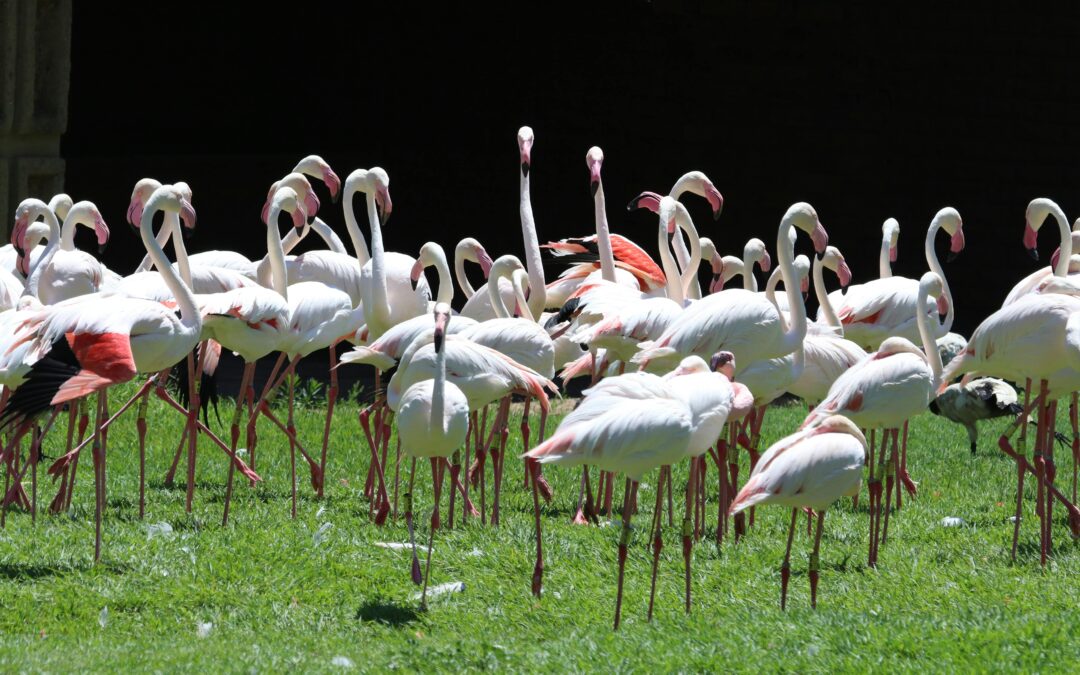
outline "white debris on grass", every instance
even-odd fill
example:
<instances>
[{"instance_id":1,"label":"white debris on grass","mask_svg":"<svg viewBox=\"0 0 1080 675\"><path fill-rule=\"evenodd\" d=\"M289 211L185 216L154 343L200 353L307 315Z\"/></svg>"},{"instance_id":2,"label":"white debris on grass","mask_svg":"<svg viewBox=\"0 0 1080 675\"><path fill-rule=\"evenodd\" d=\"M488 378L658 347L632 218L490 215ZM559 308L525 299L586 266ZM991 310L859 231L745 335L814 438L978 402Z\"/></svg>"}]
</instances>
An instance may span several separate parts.
<instances>
[{"instance_id":1,"label":"white debris on grass","mask_svg":"<svg viewBox=\"0 0 1080 675\"><path fill-rule=\"evenodd\" d=\"M330 522L324 522L319 527L313 536L313 545L318 546L324 542L329 531L334 525Z\"/></svg>"},{"instance_id":2,"label":"white debris on grass","mask_svg":"<svg viewBox=\"0 0 1080 675\"><path fill-rule=\"evenodd\" d=\"M408 543L394 542L375 542L375 546L391 550L412 550L412 545ZM426 553L428 549L426 546L418 544L416 548L418 553Z\"/></svg>"},{"instance_id":3,"label":"white debris on grass","mask_svg":"<svg viewBox=\"0 0 1080 675\"><path fill-rule=\"evenodd\" d=\"M174 531L169 522L159 522L158 523L146 524L147 538L149 541L159 537L166 538L172 538Z\"/></svg>"},{"instance_id":4,"label":"white debris on grass","mask_svg":"<svg viewBox=\"0 0 1080 675\"><path fill-rule=\"evenodd\" d=\"M345 668L349 669L354 667L354 662L350 659L348 657L339 655L334 657L331 661L331 664L338 667Z\"/></svg>"},{"instance_id":5,"label":"white debris on grass","mask_svg":"<svg viewBox=\"0 0 1080 675\"><path fill-rule=\"evenodd\" d=\"M202 638L208 637L213 627L213 622L199 622L196 627L196 631L197 637Z\"/></svg>"},{"instance_id":6,"label":"white debris on grass","mask_svg":"<svg viewBox=\"0 0 1080 675\"><path fill-rule=\"evenodd\" d=\"M956 517L944 517L940 523L941 527L960 527L966 525L966 523L962 518Z\"/></svg>"},{"instance_id":7,"label":"white debris on grass","mask_svg":"<svg viewBox=\"0 0 1080 675\"><path fill-rule=\"evenodd\" d=\"M108 608L106 605L99 613L98 620L99 626L103 629L107 626L109 617Z\"/></svg>"},{"instance_id":8,"label":"white debris on grass","mask_svg":"<svg viewBox=\"0 0 1080 675\"><path fill-rule=\"evenodd\" d=\"M427 590L427 595L430 600L446 594L464 592L465 586L463 582L458 581L456 582L449 582L432 587ZM422 596L422 592L415 592L411 598L415 601L419 601Z\"/></svg>"}]
</instances>

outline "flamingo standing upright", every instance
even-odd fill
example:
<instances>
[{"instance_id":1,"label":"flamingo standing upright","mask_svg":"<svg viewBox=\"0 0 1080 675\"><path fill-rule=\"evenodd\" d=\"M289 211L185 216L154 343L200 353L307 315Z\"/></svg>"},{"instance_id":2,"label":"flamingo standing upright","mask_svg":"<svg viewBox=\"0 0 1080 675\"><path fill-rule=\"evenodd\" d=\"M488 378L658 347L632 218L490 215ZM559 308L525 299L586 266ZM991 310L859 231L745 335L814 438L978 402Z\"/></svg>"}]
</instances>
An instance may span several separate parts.
<instances>
[{"instance_id":1,"label":"flamingo standing upright","mask_svg":"<svg viewBox=\"0 0 1080 675\"><path fill-rule=\"evenodd\" d=\"M781 608L785 610L790 568L790 556L799 508L811 509L817 513L817 524L813 550L810 556L808 575L811 593L811 605L815 610L820 566L819 552L826 509L841 497L858 493L867 446L865 438L857 426L845 417L834 415L824 419L817 426L799 431L773 444L762 456L747 482L735 498L728 512L733 515L756 504L775 503L793 507L784 560L781 569Z\"/></svg>"}]
</instances>

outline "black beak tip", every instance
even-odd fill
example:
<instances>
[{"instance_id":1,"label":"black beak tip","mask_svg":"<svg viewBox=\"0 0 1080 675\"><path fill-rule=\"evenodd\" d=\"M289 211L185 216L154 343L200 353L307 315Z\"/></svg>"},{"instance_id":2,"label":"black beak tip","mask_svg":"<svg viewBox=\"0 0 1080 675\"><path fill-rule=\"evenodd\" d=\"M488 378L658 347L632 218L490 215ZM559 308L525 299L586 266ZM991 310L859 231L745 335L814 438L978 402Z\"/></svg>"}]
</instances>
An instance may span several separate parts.
<instances>
[{"instance_id":1,"label":"black beak tip","mask_svg":"<svg viewBox=\"0 0 1080 675\"><path fill-rule=\"evenodd\" d=\"M444 342L444 335L441 331L437 331L434 336L434 346L437 353L442 351Z\"/></svg>"},{"instance_id":2,"label":"black beak tip","mask_svg":"<svg viewBox=\"0 0 1080 675\"><path fill-rule=\"evenodd\" d=\"M946 261L951 263L952 262L957 258L958 254L958 253L950 251L946 258ZM1035 256L1037 261L1037 251L1035 251Z\"/></svg>"},{"instance_id":3,"label":"black beak tip","mask_svg":"<svg viewBox=\"0 0 1080 675\"><path fill-rule=\"evenodd\" d=\"M818 261L823 260L824 252L825 251L819 251L815 254Z\"/></svg>"},{"instance_id":4,"label":"black beak tip","mask_svg":"<svg viewBox=\"0 0 1080 675\"><path fill-rule=\"evenodd\" d=\"M599 181L590 181L590 190L591 196L595 197L600 185Z\"/></svg>"},{"instance_id":5,"label":"black beak tip","mask_svg":"<svg viewBox=\"0 0 1080 675\"><path fill-rule=\"evenodd\" d=\"M103 244L99 244L97 248L97 252L99 256L100 255L104 253L107 247L107 243Z\"/></svg>"},{"instance_id":6,"label":"black beak tip","mask_svg":"<svg viewBox=\"0 0 1080 675\"><path fill-rule=\"evenodd\" d=\"M635 211L638 207L638 200L639 199L635 198L629 202L626 207L627 211Z\"/></svg>"},{"instance_id":7,"label":"black beak tip","mask_svg":"<svg viewBox=\"0 0 1080 675\"><path fill-rule=\"evenodd\" d=\"M417 287L419 279L410 279L411 287L413 291L415 291Z\"/></svg>"},{"instance_id":8,"label":"black beak tip","mask_svg":"<svg viewBox=\"0 0 1080 675\"><path fill-rule=\"evenodd\" d=\"M521 162L521 172L524 177L528 177L530 170L530 164L527 162Z\"/></svg>"},{"instance_id":9,"label":"black beak tip","mask_svg":"<svg viewBox=\"0 0 1080 675\"><path fill-rule=\"evenodd\" d=\"M723 208L722 206L714 211L713 212L713 219L714 221L718 221L721 215Z\"/></svg>"},{"instance_id":10,"label":"black beak tip","mask_svg":"<svg viewBox=\"0 0 1080 675\"><path fill-rule=\"evenodd\" d=\"M182 231L184 240L189 240L193 235L193 229L188 227L182 227L180 228Z\"/></svg>"},{"instance_id":11,"label":"black beak tip","mask_svg":"<svg viewBox=\"0 0 1080 675\"><path fill-rule=\"evenodd\" d=\"M1039 261L1039 257L1038 250L1034 248L1030 248L1032 249L1027 249L1029 255L1035 262ZM951 261L956 255L950 252L948 260Z\"/></svg>"},{"instance_id":12,"label":"black beak tip","mask_svg":"<svg viewBox=\"0 0 1080 675\"><path fill-rule=\"evenodd\" d=\"M340 189L337 193L331 196L331 201L334 205L335 204L339 203L341 198L341 193Z\"/></svg>"}]
</instances>

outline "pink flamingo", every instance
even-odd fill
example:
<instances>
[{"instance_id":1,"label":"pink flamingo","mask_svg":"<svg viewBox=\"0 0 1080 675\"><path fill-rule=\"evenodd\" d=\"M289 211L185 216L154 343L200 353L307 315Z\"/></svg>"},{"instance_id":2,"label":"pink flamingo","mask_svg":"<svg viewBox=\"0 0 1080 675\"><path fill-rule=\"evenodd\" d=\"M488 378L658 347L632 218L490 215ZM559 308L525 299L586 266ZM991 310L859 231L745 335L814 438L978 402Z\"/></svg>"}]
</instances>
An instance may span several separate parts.
<instances>
[{"instance_id":1,"label":"pink flamingo","mask_svg":"<svg viewBox=\"0 0 1080 675\"><path fill-rule=\"evenodd\" d=\"M799 431L775 443L762 456L747 482L735 498L730 508L732 515L757 504L776 503L793 508L784 560L781 569L781 608L785 610L790 568L790 557L797 515L800 508L817 512L817 524L813 550L810 556L808 577L811 591L811 606L815 609L820 569L819 552L826 509L841 497L858 494L866 450L866 439L856 425L845 417L836 415L825 418L817 426Z\"/></svg>"}]
</instances>

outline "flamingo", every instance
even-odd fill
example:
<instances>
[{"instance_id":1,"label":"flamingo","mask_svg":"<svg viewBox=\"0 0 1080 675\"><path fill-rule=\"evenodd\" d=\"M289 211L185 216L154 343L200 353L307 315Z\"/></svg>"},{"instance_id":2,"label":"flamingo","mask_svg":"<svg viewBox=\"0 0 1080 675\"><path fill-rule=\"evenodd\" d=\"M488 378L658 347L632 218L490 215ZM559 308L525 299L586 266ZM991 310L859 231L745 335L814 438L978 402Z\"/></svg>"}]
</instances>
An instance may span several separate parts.
<instances>
[{"instance_id":1,"label":"flamingo","mask_svg":"<svg viewBox=\"0 0 1080 675\"><path fill-rule=\"evenodd\" d=\"M1070 286L1068 277L1054 277L1043 282L1043 292L1026 294L991 314L974 331L965 351L949 363L943 374L941 390L958 376L969 373L1018 381L1026 379L1039 383L1038 393L1017 419L999 439L999 447L1016 461L1018 487L1011 557L1015 560L1019 531L1025 473L1032 473L1037 479L1037 512L1040 517L1040 560L1044 566L1049 553L1050 497L1061 501L1066 508L1073 536L1080 536L1080 512L1053 484L1054 467L1049 457L1051 442L1053 401L1080 388L1080 374L1074 357L1080 346L1080 333L1074 318L1080 310L1080 290ZM1013 449L1010 438L1033 408L1039 410L1033 463L1026 458L1022 443L1019 451Z\"/></svg>"},{"instance_id":2,"label":"flamingo","mask_svg":"<svg viewBox=\"0 0 1080 675\"><path fill-rule=\"evenodd\" d=\"M473 297L475 292L465 272L465 262L469 261L479 264L485 280L488 278L492 260L480 242L470 236L461 240L455 248L455 277L467 301Z\"/></svg>"},{"instance_id":3,"label":"flamingo","mask_svg":"<svg viewBox=\"0 0 1080 675\"><path fill-rule=\"evenodd\" d=\"M873 446L871 452L869 483L871 520L868 565L876 566L879 534L883 540L887 533L887 520L883 531L880 522L881 513L882 475L887 476L885 505L890 504L894 469L910 492L914 488L899 462L897 435L899 428L912 417L925 411L942 377L942 366L927 311L929 298L944 293L944 283L935 272L926 272L920 280L916 306L913 310L922 340L922 350L904 337L892 337L884 341L876 352L869 355L842 375L832 384L827 395L809 414L801 428L812 426L825 417L838 414L846 416L862 428L883 428L877 468L873 463ZM886 449L890 431L892 436L892 450L887 456Z\"/></svg>"},{"instance_id":4,"label":"flamingo","mask_svg":"<svg viewBox=\"0 0 1080 675\"><path fill-rule=\"evenodd\" d=\"M913 279L892 276L849 287L840 299L834 291L832 302L845 330L845 336L865 348L877 348L885 338L892 336L904 337L909 340L919 340L918 327L913 316L919 284ZM928 229L924 246L926 260L930 269L943 279L943 295L937 298L939 313L947 314L944 323L935 326L935 339L947 333L952 326L955 310L952 296L934 248L935 236L940 229L950 235L950 261L964 249L964 234L960 214L952 207L945 207L936 213Z\"/></svg>"},{"instance_id":5,"label":"flamingo","mask_svg":"<svg viewBox=\"0 0 1080 675\"><path fill-rule=\"evenodd\" d=\"M787 588L790 575L790 556L799 508L814 510L817 514L817 526L808 571L811 593L811 605L815 610L820 570L819 552L826 509L842 496L850 496L858 493L867 446L866 439L855 424L843 416L833 415L822 420L817 426L801 430L773 444L762 456L747 482L735 498L729 510L732 515L757 504L776 503L793 508L784 560L781 569L781 608L786 609Z\"/></svg>"},{"instance_id":6,"label":"flamingo","mask_svg":"<svg viewBox=\"0 0 1080 675\"><path fill-rule=\"evenodd\" d=\"M50 228L48 222L43 219L30 223L25 235L25 242L18 245L10 243L0 247L0 267L16 276L21 282L29 276L19 271L18 262L19 255L16 249L20 247L29 252L29 267L32 269L46 248L40 242L47 241L50 236ZM59 221L65 220L73 205L73 201L70 196L64 193L60 193L53 196L49 201L48 206L53 212Z\"/></svg>"},{"instance_id":7,"label":"flamingo","mask_svg":"<svg viewBox=\"0 0 1080 675\"><path fill-rule=\"evenodd\" d=\"M709 202L714 220L718 220L723 208L723 198L710 179L702 171L690 171L679 178L673 186L668 195L679 201L683 194L689 192L701 196ZM681 234L677 233L673 243L675 255L679 268L685 271L691 268L691 257ZM700 286L695 278L687 291L689 299L700 299L702 295Z\"/></svg>"},{"instance_id":8,"label":"flamingo","mask_svg":"<svg viewBox=\"0 0 1080 675\"><path fill-rule=\"evenodd\" d=\"M101 513L104 506L104 466L101 447L105 390L109 387L132 379L137 372L157 372L170 367L189 354L198 342L202 323L192 293L167 262L163 252L151 235L152 221L157 211L176 213L190 223L194 223L194 211L180 190L167 186L156 191L147 202L139 227L144 245L154 258L175 295L179 314L157 302L103 295L87 296L76 301L45 307L20 328L14 344L28 343L30 347L23 359L31 364L24 383L8 400L0 416L4 424L26 420L52 407L99 391L98 417L94 437L94 457L97 500L96 504L95 561L101 558ZM70 460L69 455L60 459L49 471L54 474L63 469ZM188 412L188 432L193 439L198 418ZM233 455L233 459L249 477L259 478Z\"/></svg>"},{"instance_id":9,"label":"flamingo","mask_svg":"<svg viewBox=\"0 0 1080 675\"><path fill-rule=\"evenodd\" d=\"M1051 214L1057 223L1061 238L1059 247L1052 256L1051 265L1037 270L1020 281L1012 288L1001 306L1008 306L1022 296L1038 291L1039 285L1053 276L1064 277L1069 276L1072 253L1076 249L1073 234L1069 229L1068 221L1063 211L1054 201L1047 198L1036 198L1029 203L1025 212L1025 221L1024 246L1036 261L1038 257L1037 240L1039 230Z\"/></svg>"},{"instance_id":10,"label":"flamingo","mask_svg":"<svg viewBox=\"0 0 1080 675\"><path fill-rule=\"evenodd\" d=\"M288 419L284 429L289 437L291 453L298 447L311 470L313 486L321 497L330 427L335 405L337 391L335 345L342 340L353 336L366 319L365 306L356 308L347 293L319 282L309 281L287 285L283 250L276 221L268 219L267 239L268 253L273 269L274 290L289 304L288 320L278 350L289 359L289 364L274 383L263 394L248 421L249 452L254 453L255 424L259 414L265 414L280 427L269 408L268 399L286 378L290 382ZM312 352L329 347L331 374L331 383L327 395L327 412L323 438L321 459L317 464L297 442L293 422L293 392L291 376L299 360ZM286 186L278 189L271 204L270 215L276 217L284 210L292 215L294 227L301 228L306 218L297 194L292 188ZM293 477L293 516L296 512L295 481ZM346 196L351 194L346 187Z\"/></svg>"},{"instance_id":11,"label":"flamingo","mask_svg":"<svg viewBox=\"0 0 1080 675\"><path fill-rule=\"evenodd\" d=\"M897 258L897 251L900 228L898 221L894 218L890 217L883 222L882 229L882 237L881 248L879 254L879 278L883 279L892 277L891 263L895 262Z\"/></svg>"},{"instance_id":12,"label":"flamingo","mask_svg":"<svg viewBox=\"0 0 1080 675\"><path fill-rule=\"evenodd\" d=\"M693 304L653 343L644 343L632 360L642 367L659 368L677 358L690 354L709 355L721 350L732 351L739 362L749 364L759 360L778 357L793 352L802 341L806 332L805 308L798 292L795 278L793 244L789 237L792 228L798 228L811 235L816 251L823 252L827 244L827 235L810 204L800 202L789 208L781 222L778 234L778 255L789 303L793 310L792 325L787 329L776 306L748 291L735 289L709 295Z\"/></svg>"},{"instance_id":13,"label":"flamingo","mask_svg":"<svg viewBox=\"0 0 1080 675\"><path fill-rule=\"evenodd\" d=\"M87 200L73 204L65 219L63 229L53 227L57 217L42 201L38 206L51 230L66 233L68 237L60 236L57 241L58 249L42 272L37 290L37 297L45 305L55 304L74 297L95 293L102 287L104 272L100 262L90 254L73 248L74 229L77 223L92 225L96 232L99 246L108 241L109 230L96 206Z\"/></svg>"},{"instance_id":14,"label":"flamingo","mask_svg":"<svg viewBox=\"0 0 1080 675\"><path fill-rule=\"evenodd\" d=\"M464 393L452 382L447 381L445 334L451 315L449 304L439 302L434 309L433 347L435 352L435 377L417 382L408 387L401 396L397 414L399 438L404 452L414 458L429 458L431 462L434 496L434 507L432 512L425 573L420 606L425 608L434 533L440 526L439 510L443 470L450 455L456 453L467 437L469 421L469 403ZM411 508L406 507L406 519L413 548L413 580L418 580L419 567L413 531ZM412 481L410 477L409 499L411 503Z\"/></svg>"}]
</instances>

